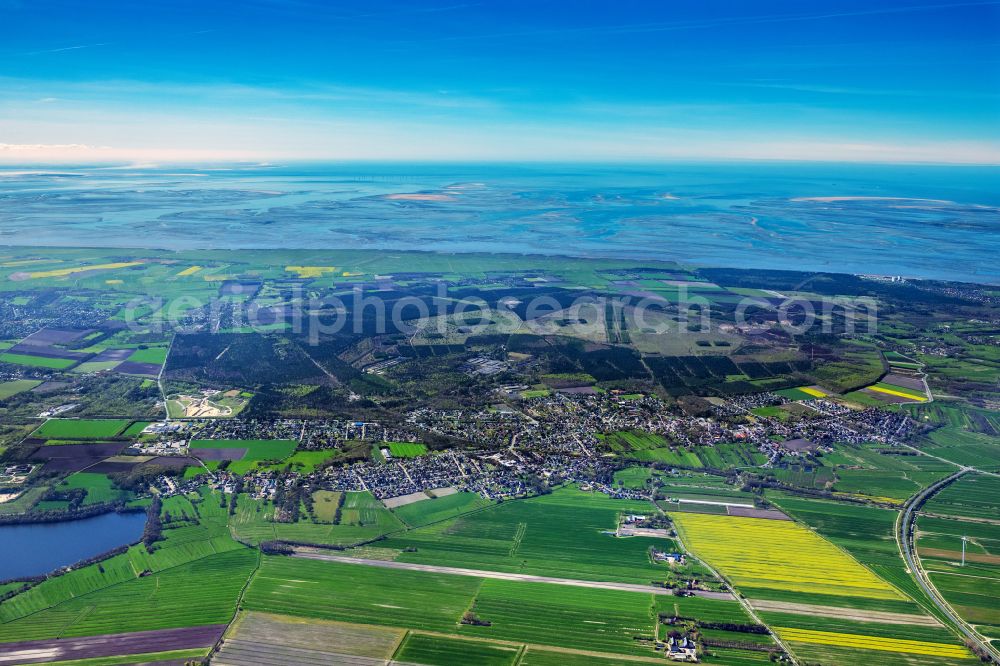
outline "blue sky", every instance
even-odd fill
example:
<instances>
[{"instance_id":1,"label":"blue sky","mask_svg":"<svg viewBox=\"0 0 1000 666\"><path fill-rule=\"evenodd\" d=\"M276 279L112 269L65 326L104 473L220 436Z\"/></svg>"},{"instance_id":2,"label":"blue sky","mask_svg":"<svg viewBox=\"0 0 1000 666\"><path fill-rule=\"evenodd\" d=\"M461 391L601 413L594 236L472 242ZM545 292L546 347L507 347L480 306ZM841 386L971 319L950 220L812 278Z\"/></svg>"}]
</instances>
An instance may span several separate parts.
<instances>
[{"instance_id":1,"label":"blue sky","mask_svg":"<svg viewBox=\"0 0 1000 666\"><path fill-rule=\"evenodd\" d=\"M535 1L319 2L296 0L92 2L37 0L0 0L4 37L0 44L0 162L108 160L129 162L324 159L511 160L810 159L873 161L1000 163L1000 0L884 2L869 0L719 2L715 1Z\"/></svg>"}]
</instances>

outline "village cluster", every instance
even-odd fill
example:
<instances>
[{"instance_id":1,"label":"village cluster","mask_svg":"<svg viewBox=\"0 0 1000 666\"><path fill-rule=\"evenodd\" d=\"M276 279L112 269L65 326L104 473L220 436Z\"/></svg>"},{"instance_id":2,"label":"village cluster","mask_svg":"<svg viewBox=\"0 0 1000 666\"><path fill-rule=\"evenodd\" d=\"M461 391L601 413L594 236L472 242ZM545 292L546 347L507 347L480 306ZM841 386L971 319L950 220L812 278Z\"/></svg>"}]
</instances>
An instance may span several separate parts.
<instances>
[{"instance_id":1,"label":"village cluster","mask_svg":"<svg viewBox=\"0 0 1000 666\"><path fill-rule=\"evenodd\" d=\"M800 459L835 442L876 442L890 447L901 443L917 424L903 414L875 409L851 410L824 399L809 402L815 416L790 423L768 417L739 418L753 408L786 401L773 393L736 398L717 405L712 416L683 416L670 413L659 399L649 396L626 399L610 394L557 394L523 401L520 409L446 410L419 409L408 413L404 422L395 425L339 420L261 420L243 419L160 422L149 426L145 433L158 436L136 442L135 453L162 455L189 455L191 440L295 440L299 450L339 449L352 442L422 442L433 436L467 445L430 455L396 458L385 448L382 461L366 459L323 466L305 476L310 486L335 490L366 490L381 500L445 487L478 493L489 500L516 497L538 489L530 484L551 485L555 481L575 481L616 498L647 498L649 490L617 487L612 481L613 472L622 465L604 449L599 433L641 431L659 435L676 450L692 450L721 443L741 443L762 453L770 465ZM279 476L287 481L294 469L273 468L248 472L244 487L261 496L273 495ZM217 474L218 485L230 484L232 475L224 472Z\"/></svg>"}]
</instances>

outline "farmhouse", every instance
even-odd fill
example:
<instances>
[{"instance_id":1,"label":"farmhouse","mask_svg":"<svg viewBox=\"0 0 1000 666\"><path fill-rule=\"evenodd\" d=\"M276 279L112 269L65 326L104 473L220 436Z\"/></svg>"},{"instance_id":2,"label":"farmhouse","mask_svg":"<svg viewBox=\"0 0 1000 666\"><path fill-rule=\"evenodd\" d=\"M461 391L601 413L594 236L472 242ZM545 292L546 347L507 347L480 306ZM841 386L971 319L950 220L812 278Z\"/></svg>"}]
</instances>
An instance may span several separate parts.
<instances>
[{"instance_id":1,"label":"farmhouse","mask_svg":"<svg viewBox=\"0 0 1000 666\"><path fill-rule=\"evenodd\" d=\"M35 466L31 464L9 464L0 469L0 483L12 485L20 485L26 482L30 473L34 470Z\"/></svg>"},{"instance_id":2,"label":"farmhouse","mask_svg":"<svg viewBox=\"0 0 1000 666\"><path fill-rule=\"evenodd\" d=\"M685 636L680 638L670 637L666 653L668 658L675 661L694 662L698 662L697 649L696 643Z\"/></svg>"},{"instance_id":3,"label":"farmhouse","mask_svg":"<svg viewBox=\"0 0 1000 666\"><path fill-rule=\"evenodd\" d=\"M666 552L658 551L654 549L652 554L655 561L663 561L672 564L684 564L684 556L682 553Z\"/></svg>"}]
</instances>

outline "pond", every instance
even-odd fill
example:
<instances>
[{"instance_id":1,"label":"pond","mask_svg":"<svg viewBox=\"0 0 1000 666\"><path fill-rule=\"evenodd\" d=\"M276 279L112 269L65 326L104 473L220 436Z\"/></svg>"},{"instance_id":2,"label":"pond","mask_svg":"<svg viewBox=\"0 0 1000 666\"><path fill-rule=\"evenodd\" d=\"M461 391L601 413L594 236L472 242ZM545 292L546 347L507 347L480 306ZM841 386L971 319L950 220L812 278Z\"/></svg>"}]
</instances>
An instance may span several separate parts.
<instances>
[{"instance_id":1,"label":"pond","mask_svg":"<svg viewBox=\"0 0 1000 666\"><path fill-rule=\"evenodd\" d=\"M0 525L0 580L18 577L42 575L61 567L95 556L117 547L137 541L142 535L146 517L144 512L122 514L112 513L71 521L29 524Z\"/></svg>"}]
</instances>

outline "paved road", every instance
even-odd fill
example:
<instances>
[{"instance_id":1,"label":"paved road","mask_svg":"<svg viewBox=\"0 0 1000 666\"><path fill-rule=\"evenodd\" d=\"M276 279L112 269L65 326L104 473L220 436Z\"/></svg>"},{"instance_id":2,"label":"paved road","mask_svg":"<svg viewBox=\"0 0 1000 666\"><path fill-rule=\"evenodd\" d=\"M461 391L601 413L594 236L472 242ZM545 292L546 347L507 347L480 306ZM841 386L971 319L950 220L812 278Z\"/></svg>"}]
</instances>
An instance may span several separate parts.
<instances>
[{"instance_id":1,"label":"paved road","mask_svg":"<svg viewBox=\"0 0 1000 666\"><path fill-rule=\"evenodd\" d=\"M957 472L929 486L907 500L900 518L897 523L897 540L905 560L919 585L940 610L959 628L962 633L1000 663L1000 651L986 641L965 621L955 613L947 602L938 592L931 582L919 559L915 554L913 541L915 510L928 498L966 473L970 471L970 468L962 468Z\"/></svg>"},{"instance_id":2,"label":"paved road","mask_svg":"<svg viewBox=\"0 0 1000 666\"><path fill-rule=\"evenodd\" d=\"M318 552L313 550L295 549L294 556L303 558L386 568L470 576L493 579L552 584L601 589L648 593L660 595L673 595L673 590L648 585L611 582L589 581L522 574L411 563L346 557ZM733 596L727 592L700 591L693 591L696 596L717 599L733 600Z\"/></svg>"}]
</instances>

